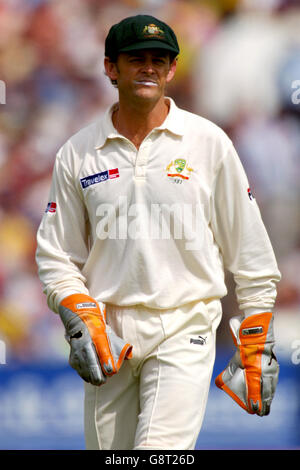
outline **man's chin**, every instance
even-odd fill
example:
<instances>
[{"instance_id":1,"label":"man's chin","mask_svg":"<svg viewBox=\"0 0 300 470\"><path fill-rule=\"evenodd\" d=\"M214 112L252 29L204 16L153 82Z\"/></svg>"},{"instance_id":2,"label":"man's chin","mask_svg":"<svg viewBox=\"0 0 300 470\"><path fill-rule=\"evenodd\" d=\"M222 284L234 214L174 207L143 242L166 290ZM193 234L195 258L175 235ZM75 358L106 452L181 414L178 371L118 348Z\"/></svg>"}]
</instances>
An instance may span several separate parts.
<instances>
[{"instance_id":1,"label":"man's chin","mask_svg":"<svg viewBox=\"0 0 300 470\"><path fill-rule=\"evenodd\" d=\"M161 93L158 87L150 86L138 86L134 91L134 95L138 98L146 100L155 101L159 99L161 95Z\"/></svg>"}]
</instances>

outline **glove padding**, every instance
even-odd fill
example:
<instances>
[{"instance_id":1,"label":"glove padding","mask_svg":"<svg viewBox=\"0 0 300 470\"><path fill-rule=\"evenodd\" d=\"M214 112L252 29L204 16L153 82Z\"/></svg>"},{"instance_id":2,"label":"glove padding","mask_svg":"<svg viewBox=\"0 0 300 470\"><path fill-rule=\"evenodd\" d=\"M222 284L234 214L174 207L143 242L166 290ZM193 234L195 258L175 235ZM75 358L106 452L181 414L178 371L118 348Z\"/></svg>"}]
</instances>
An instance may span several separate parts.
<instances>
[{"instance_id":1,"label":"glove padding","mask_svg":"<svg viewBox=\"0 0 300 470\"><path fill-rule=\"evenodd\" d=\"M251 414L256 414L260 416L268 415L278 380L279 370L279 365L273 352L273 348L275 343L273 329L273 318L272 313L268 312L260 314L255 314L244 319L243 315L230 318L230 325L232 337L237 350L227 367L215 380L216 385L227 393L244 409Z\"/></svg>"},{"instance_id":2,"label":"glove padding","mask_svg":"<svg viewBox=\"0 0 300 470\"><path fill-rule=\"evenodd\" d=\"M124 360L132 358L132 346L116 335L112 329L106 323L105 312L105 308L103 304L97 302L92 298L84 294L74 294L65 298L61 303L59 307L59 314L65 327L66 332L65 336L71 348L69 359L70 364L86 382L96 385L105 384L107 376L111 376L118 372Z\"/></svg>"}]
</instances>

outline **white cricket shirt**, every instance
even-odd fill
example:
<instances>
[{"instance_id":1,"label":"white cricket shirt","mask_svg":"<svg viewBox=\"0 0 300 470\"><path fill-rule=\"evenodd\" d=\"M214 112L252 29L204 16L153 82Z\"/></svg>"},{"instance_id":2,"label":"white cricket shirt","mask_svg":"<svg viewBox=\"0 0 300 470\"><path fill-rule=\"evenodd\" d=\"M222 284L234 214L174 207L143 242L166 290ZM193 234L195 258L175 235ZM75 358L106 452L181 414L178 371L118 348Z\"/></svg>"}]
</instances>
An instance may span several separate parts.
<instances>
[{"instance_id":1,"label":"white cricket shirt","mask_svg":"<svg viewBox=\"0 0 300 470\"><path fill-rule=\"evenodd\" d=\"M254 197L251 193L246 175L230 139L218 126L199 116L178 108L169 97L170 111L163 124L150 132L138 150L129 140L117 132L111 121L113 106L99 119L72 136L58 152L55 163L48 205L38 230L36 258L40 276L50 308L56 312L62 299L73 293L85 293L102 302L121 306L144 305L151 308L164 309L173 308L192 301L221 298L227 293L224 277L224 266L233 273L236 284L236 295L241 310L252 308L271 310L276 299L276 284L280 277L273 251Z\"/></svg>"}]
</instances>

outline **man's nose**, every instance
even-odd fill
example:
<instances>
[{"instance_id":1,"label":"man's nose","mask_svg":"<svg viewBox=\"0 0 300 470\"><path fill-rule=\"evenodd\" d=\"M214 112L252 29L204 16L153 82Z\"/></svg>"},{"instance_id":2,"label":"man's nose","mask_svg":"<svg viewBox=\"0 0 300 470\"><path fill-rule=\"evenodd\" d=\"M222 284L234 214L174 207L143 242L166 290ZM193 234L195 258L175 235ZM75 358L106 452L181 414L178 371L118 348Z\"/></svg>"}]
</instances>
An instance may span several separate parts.
<instances>
[{"instance_id":1,"label":"man's nose","mask_svg":"<svg viewBox=\"0 0 300 470\"><path fill-rule=\"evenodd\" d=\"M143 70L149 72L147 73L152 73L154 70L154 65L152 60L150 59L146 59L142 67Z\"/></svg>"}]
</instances>

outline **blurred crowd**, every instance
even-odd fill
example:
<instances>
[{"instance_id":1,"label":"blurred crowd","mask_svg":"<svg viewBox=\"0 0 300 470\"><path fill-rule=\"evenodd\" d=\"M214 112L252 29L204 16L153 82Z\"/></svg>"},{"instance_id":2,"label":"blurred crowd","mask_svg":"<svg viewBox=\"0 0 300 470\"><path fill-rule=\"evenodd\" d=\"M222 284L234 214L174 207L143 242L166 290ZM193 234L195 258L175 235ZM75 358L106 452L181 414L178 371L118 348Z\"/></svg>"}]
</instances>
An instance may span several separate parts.
<instances>
[{"instance_id":1,"label":"blurred crowd","mask_svg":"<svg viewBox=\"0 0 300 470\"><path fill-rule=\"evenodd\" d=\"M110 26L125 17L140 13L151 14L169 23L176 31L181 49L177 74L168 91L178 105L212 120L226 131L233 141L247 172L253 192L258 202L275 251L283 278L278 287L277 312L289 318L299 315L300 291L300 214L298 209L300 198L299 170L300 150L300 4L296 0L15 0L0 1L0 79L5 85L5 96L0 98L0 339L6 343L8 357L22 361L65 361L66 348L61 321L48 308L37 273L35 261L36 231L47 204L52 170L56 152L69 136L90 122L116 100L117 94L103 71L104 41ZM229 294L224 300L224 319L238 313L232 278L228 273ZM227 343L226 323L220 325L219 342Z\"/></svg>"}]
</instances>

